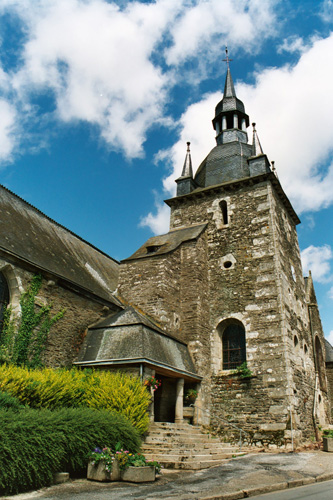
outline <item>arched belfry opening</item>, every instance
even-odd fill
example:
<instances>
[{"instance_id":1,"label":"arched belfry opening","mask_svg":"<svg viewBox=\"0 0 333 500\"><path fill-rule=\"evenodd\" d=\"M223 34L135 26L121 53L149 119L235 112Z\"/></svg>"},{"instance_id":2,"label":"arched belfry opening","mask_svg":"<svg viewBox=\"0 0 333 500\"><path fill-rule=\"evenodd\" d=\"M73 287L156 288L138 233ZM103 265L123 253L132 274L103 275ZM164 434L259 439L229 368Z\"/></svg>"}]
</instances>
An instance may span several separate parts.
<instances>
[{"instance_id":1,"label":"arched belfry opening","mask_svg":"<svg viewBox=\"0 0 333 500\"><path fill-rule=\"evenodd\" d=\"M1 333L3 328L4 314L9 302L9 290L6 278L2 272L0 272L0 335Z\"/></svg>"},{"instance_id":2,"label":"arched belfry opening","mask_svg":"<svg viewBox=\"0 0 333 500\"><path fill-rule=\"evenodd\" d=\"M239 320L233 319L227 319L219 324L218 329L217 327L222 343L222 369L225 370L235 369L243 364L246 360L246 338L244 325Z\"/></svg>"}]
</instances>

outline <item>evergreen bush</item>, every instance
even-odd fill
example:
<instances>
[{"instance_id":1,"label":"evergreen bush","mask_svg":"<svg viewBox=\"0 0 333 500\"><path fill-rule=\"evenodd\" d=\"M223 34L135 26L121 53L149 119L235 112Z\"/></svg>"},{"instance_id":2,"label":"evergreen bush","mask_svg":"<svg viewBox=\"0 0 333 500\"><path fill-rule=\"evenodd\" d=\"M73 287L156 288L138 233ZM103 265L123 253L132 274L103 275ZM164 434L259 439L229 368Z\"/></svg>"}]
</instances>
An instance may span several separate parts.
<instances>
[{"instance_id":1,"label":"evergreen bush","mask_svg":"<svg viewBox=\"0 0 333 500\"><path fill-rule=\"evenodd\" d=\"M12 396L6 392L4 392L0 391L0 409L7 408L7 409L12 408L10 409L16 410L23 409L24 407L17 398Z\"/></svg>"},{"instance_id":2,"label":"evergreen bush","mask_svg":"<svg viewBox=\"0 0 333 500\"><path fill-rule=\"evenodd\" d=\"M0 494L12 494L51 485L54 472L66 471L76 475L85 475L89 455L96 446L102 447L107 446L114 448L119 443L132 452L136 452L140 446L139 434L125 418L118 414L107 411L97 411L85 408L78 409L63 409L55 411L25 409L18 412L11 410L0 410Z\"/></svg>"},{"instance_id":3,"label":"evergreen bush","mask_svg":"<svg viewBox=\"0 0 333 500\"><path fill-rule=\"evenodd\" d=\"M65 407L85 407L97 409L105 409L117 412L127 417L142 435L147 429L149 424L149 417L147 411L150 401L150 394L137 377L133 377L123 373L113 373L102 371L71 369L72 370L60 369L55 370L48 368L34 370L5 364L0 366L0 391L5 391L11 395L18 398L22 404L27 405L32 408L40 408L57 409Z\"/></svg>"}]
</instances>

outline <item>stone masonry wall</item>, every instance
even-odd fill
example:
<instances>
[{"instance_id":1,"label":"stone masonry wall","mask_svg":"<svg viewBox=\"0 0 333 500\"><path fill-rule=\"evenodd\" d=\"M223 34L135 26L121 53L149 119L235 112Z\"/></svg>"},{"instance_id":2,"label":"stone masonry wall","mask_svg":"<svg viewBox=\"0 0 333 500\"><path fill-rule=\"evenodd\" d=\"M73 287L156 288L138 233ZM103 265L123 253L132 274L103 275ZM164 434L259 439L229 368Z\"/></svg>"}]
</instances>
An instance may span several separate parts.
<instances>
[{"instance_id":1,"label":"stone masonry wall","mask_svg":"<svg viewBox=\"0 0 333 500\"><path fill-rule=\"evenodd\" d=\"M180 299L180 287L179 283L180 267L180 249L178 248L173 253L159 256L154 256L147 258L122 262L120 268L118 291L119 295L129 304L135 306L146 314L154 319L160 327L182 339L179 335L180 327L179 315Z\"/></svg>"},{"instance_id":2,"label":"stone masonry wall","mask_svg":"<svg viewBox=\"0 0 333 500\"><path fill-rule=\"evenodd\" d=\"M42 286L36 298L35 302L37 308L46 305L52 304L51 314L53 315L62 310L66 310L64 316L56 323L51 328L44 354L44 361L47 366L55 367L62 366L69 367L76 358L81 344L88 326L96 322L111 312L111 309L107 307L103 303L87 298L62 287L56 284L55 281L43 279ZM10 290L10 298L15 297L15 313L19 318L20 314L19 297L27 288L33 277L34 273L21 268L5 261L1 259L0 264L0 270L2 269L7 279Z\"/></svg>"},{"instance_id":3,"label":"stone masonry wall","mask_svg":"<svg viewBox=\"0 0 333 500\"><path fill-rule=\"evenodd\" d=\"M225 410L218 402L222 390L219 377L222 369L222 343L217 327L225 320L233 318L242 322L245 328L248 366L258 378L253 391L249 392L245 384L235 397L227 403L233 407L235 419L243 422L246 414L258 431L284 431L287 427L290 406L292 406L294 423L306 434L312 432L310 404L313 379L311 372L313 366L304 288L296 231L294 225L273 189L269 181L254 185L245 185L233 191L211 190L197 198L189 197L172 200L171 229L207 222L209 301L209 321L212 356L211 382L206 379L206 384L211 383L213 402L212 413L223 415ZM227 201L229 224L223 225L220 207L221 200ZM293 347L295 334L304 352L304 342L308 347L308 354L306 358ZM259 416L252 420L250 416L255 411Z\"/></svg>"}]
</instances>

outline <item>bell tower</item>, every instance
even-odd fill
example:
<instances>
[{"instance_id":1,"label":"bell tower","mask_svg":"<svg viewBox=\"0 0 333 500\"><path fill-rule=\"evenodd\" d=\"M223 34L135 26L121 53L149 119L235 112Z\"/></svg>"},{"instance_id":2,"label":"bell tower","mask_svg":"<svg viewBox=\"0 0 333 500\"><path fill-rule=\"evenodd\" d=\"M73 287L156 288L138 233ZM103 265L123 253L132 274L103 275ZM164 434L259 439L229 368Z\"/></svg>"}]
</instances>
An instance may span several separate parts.
<instances>
[{"instance_id":1,"label":"bell tower","mask_svg":"<svg viewBox=\"0 0 333 500\"><path fill-rule=\"evenodd\" d=\"M327 393L323 379L321 385L316 380L317 366L324 362L316 359L315 351L324 350L323 333L318 334L315 347L312 333L296 228L300 221L282 187L260 143L255 123L253 123L252 144L248 142L249 119L243 103L237 97L229 66L229 55L223 98L216 106L213 124L216 134L216 145L202 162L193 177L191 168L177 180L177 195L165 202L171 207L170 231L207 224L205 235L207 248L206 261L201 262L197 272L207 276L207 283L197 290L198 295L205 294L210 347L210 376L205 404L210 408L212 422L219 418L230 419L246 429L257 428L255 440L280 444L290 437L290 428L296 429L299 436L313 435L313 407L321 424L328 418ZM252 375L246 379L241 377L235 379L234 370L243 371L246 364ZM185 295L181 301L188 301Z\"/></svg>"}]
</instances>

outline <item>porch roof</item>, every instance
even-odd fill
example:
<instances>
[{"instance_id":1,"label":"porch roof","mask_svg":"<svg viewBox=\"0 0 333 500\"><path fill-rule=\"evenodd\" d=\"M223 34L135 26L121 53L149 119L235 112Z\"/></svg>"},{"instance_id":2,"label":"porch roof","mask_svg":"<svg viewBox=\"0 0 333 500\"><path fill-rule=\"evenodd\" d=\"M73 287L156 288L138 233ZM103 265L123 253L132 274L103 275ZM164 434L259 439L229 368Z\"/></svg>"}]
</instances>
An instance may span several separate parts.
<instances>
[{"instance_id":1,"label":"porch roof","mask_svg":"<svg viewBox=\"0 0 333 500\"><path fill-rule=\"evenodd\" d=\"M197 373L186 344L167 334L151 321L145 318L131 307L128 308L89 329L79 355L78 360L75 364L81 366L123 366L137 364L146 364L154 368L161 373L171 374L197 380L202 380Z\"/></svg>"}]
</instances>

